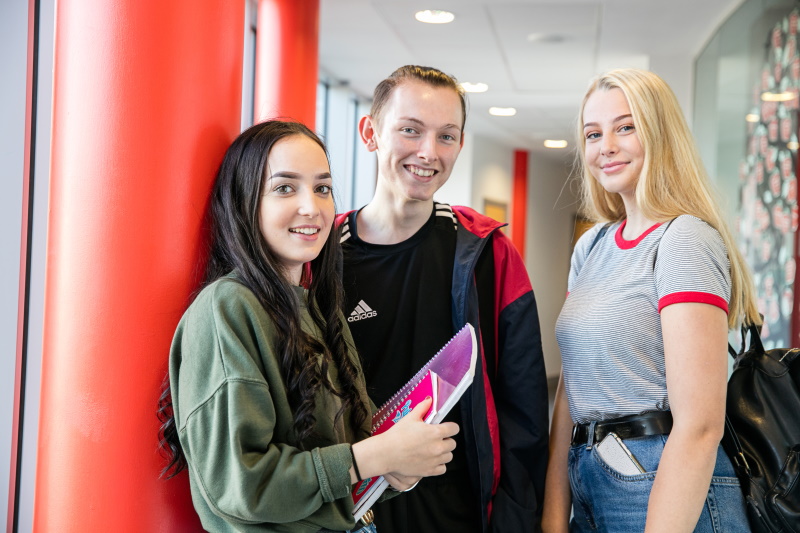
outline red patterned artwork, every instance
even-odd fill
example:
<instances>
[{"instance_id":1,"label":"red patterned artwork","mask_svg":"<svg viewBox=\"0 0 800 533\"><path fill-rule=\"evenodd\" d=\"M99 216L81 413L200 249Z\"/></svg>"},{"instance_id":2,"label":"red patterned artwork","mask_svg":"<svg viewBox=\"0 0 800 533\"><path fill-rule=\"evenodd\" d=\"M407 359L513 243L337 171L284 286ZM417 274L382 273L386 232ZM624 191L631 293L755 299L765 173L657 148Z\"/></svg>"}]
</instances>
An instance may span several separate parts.
<instances>
[{"instance_id":1,"label":"red patterned artwork","mask_svg":"<svg viewBox=\"0 0 800 533\"><path fill-rule=\"evenodd\" d=\"M752 105L747 124L748 132L747 155L740 167L740 192L741 206L738 222L741 248L749 265L753 269L758 297L758 307L765 317L762 336L766 348L800 344L798 323L800 318L796 312L798 297L795 290L797 279L797 242L799 214L797 198L798 108L800 104L798 97L800 82L800 59L797 48L799 12L794 10L771 30L767 54L760 77L753 90Z\"/></svg>"}]
</instances>

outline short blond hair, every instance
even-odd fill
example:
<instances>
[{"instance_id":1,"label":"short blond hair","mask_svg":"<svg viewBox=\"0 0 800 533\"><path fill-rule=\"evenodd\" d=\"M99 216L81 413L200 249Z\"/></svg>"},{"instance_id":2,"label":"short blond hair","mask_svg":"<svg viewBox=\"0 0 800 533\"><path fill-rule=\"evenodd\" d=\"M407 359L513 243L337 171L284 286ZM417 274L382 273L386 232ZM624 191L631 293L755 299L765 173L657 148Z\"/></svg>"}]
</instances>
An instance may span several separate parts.
<instances>
[{"instance_id":1,"label":"short blond hair","mask_svg":"<svg viewBox=\"0 0 800 533\"><path fill-rule=\"evenodd\" d=\"M719 232L726 246L731 266L731 300L729 306L728 325L732 329L743 323L762 323L756 306L755 290L750 272L726 224L693 138L673 91L658 75L645 70L628 68L612 70L592 80L583 100L577 128L579 166L581 173L581 205L584 215L595 221L622 221L626 216L624 205L619 194L607 192L588 170L585 157L586 140L583 134L583 114L587 100L594 92L620 89L627 99L636 131L644 153L643 167L636 186L635 199L644 217L657 222L665 222L683 214L692 215L705 221Z\"/></svg>"}]
</instances>

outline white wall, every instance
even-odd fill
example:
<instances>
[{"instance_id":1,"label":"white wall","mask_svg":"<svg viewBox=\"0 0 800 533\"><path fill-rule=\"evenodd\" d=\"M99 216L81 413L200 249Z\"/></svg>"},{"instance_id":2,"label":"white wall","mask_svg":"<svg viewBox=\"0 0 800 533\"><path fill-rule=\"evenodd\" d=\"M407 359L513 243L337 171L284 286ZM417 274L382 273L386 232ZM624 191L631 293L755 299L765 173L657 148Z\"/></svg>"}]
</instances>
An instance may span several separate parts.
<instances>
[{"instance_id":1,"label":"white wall","mask_svg":"<svg viewBox=\"0 0 800 533\"><path fill-rule=\"evenodd\" d=\"M694 65L694 58L689 55L681 55L675 56L671 55L669 56L651 56L650 61L650 69L664 79L664 80L673 90L690 128L692 127L693 107Z\"/></svg>"},{"instance_id":2,"label":"white wall","mask_svg":"<svg viewBox=\"0 0 800 533\"><path fill-rule=\"evenodd\" d=\"M355 142L354 153L355 165L355 181L353 195L353 202L349 209L359 209L368 203L372 198L375 191L377 179L377 158L375 154L368 151L361 140L358 133ZM360 100L357 105L356 116L359 118L368 114L370 110L370 104ZM343 208L338 211L344 211L348 209Z\"/></svg>"},{"instance_id":3,"label":"white wall","mask_svg":"<svg viewBox=\"0 0 800 533\"><path fill-rule=\"evenodd\" d=\"M452 205L461 205L479 209L473 204L472 191L474 176L473 164L475 149L475 139L470 133L465 132L463 146L455 165L447 182L439 189L435 195L435 200Z\"/></svg>"},{"instance_id":4,"label":"white wall","mask_svg":"<svg viewBox=\"0 0 800 533\"><path fill-rule=\"evenodd\" d=\"M570 153L556 152L550 157L532 153L529 162L528 191L528 209L526 238L526 263L538 306L546 368L548 377L557 377L560 371L561 357L555 338L555 324L566 296L574 221L578 205L574 192L578 190L574 183L567 183L571 164Z\"/></svg>"},{"instance_id":5,"label":"white wall","mask_svg":"<svg viewBox=\"0 0 800 533\"><path fill-rule=\"evenodd\" d=\"M483 212L485 199L506 204L509 209L506 222L510 221L510 213L512 190L514 150L506 145L500 143L489 138L475 136L474 141L473 163L472 204L476 210Z\"/></svg>"}]
</instances>

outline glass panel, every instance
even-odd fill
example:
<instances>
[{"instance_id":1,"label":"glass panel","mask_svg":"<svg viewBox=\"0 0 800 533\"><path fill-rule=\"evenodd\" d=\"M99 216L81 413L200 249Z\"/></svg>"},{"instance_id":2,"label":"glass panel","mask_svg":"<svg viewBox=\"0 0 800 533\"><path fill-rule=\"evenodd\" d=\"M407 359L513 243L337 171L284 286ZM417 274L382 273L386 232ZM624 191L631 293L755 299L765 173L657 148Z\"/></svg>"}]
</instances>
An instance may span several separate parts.
<instances>
[{"instance_id":1,"label":"glass panel","mask_svg":"<svg viewBox=\"0 0 800 533\"><path fill-rule=\"evenodd\" d=\"M758 308L765 316L763 335L766 347L797 345L797 327L793 334L792 311L795 306L796 249L795 245L798 223L796 164L797 136L798 81L800 77L800 59L797 52L798 12L792 10L794 2L783 0L748 0L722 25L698 58L695 67L695 133L710 175L722 193L731 226L738 234L738 241L754 274L758 296Z\"/></svg>"}]
</instances>

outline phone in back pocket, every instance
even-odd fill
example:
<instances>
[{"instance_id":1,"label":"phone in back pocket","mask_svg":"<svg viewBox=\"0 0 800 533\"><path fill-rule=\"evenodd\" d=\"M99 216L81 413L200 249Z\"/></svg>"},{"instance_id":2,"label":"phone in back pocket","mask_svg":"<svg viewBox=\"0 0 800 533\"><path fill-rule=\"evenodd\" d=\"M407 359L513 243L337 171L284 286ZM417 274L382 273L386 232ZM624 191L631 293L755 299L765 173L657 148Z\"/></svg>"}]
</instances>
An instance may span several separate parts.
<instances>
[{"instance_id":1,"label":"phone in back pocket","mask_svg":"<svg viewBox=\"0 0 800 533\"><path fill-rule=\"evenodd\" d=\"M644 468L640 464L618 436L612 432L607 435L600 443L595 446L598 454L605 463L621 474L626 475L637 475L645 472Z\"/></svg>"}]
</instances>

